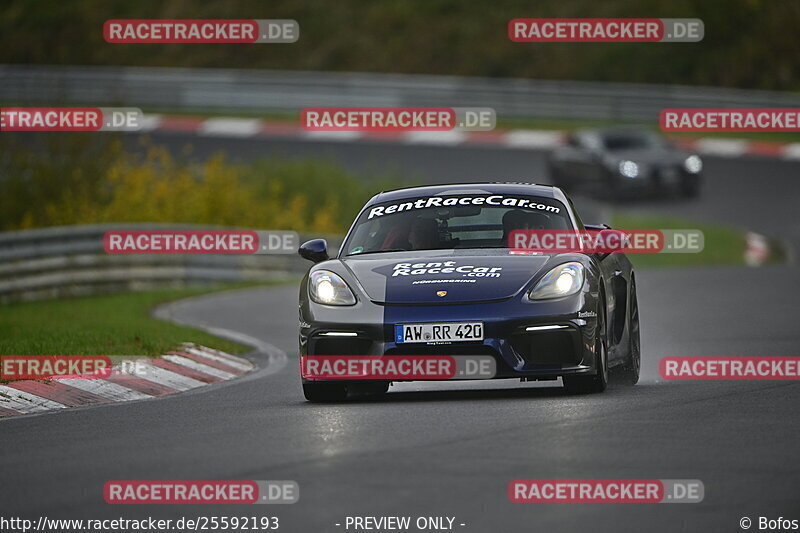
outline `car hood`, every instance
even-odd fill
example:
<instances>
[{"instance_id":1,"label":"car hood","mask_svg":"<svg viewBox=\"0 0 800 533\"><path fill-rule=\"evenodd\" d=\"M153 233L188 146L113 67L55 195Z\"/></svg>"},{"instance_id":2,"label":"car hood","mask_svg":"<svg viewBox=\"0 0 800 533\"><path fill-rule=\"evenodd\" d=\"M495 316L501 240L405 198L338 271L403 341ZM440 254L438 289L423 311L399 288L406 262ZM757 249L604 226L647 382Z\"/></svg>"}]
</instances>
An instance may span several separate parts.
<instances>
[{"instance_id":1,"label":"car hood","mask_svg":"<svg viewBox=\"0 0 800 533\"><path fill-rule=\"evenodd\" d=\"M533 254L511 255L508 250L494 250L490 253L472 250L467 255L462 251L455 250L444 252L395 252L344 258L342 262L372 301L389 304L430 304L463 303L507 299L525 289L550 258L548 254Z\"/></svg>"}]
</instances>

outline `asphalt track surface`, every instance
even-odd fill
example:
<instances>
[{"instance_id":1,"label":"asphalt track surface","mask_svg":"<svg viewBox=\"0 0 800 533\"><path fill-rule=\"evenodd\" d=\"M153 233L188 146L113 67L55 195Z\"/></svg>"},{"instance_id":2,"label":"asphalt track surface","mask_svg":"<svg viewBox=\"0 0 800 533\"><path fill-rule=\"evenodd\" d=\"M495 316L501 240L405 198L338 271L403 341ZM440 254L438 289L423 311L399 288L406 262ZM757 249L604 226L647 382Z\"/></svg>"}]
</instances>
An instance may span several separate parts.
<instances>
[{"instance_id":1,"label":"asphalt track surface","mask_svg":"<svg viewBox=\"0 0 800 533\"><path fill-rule=\"evenodd\" d=\"M800 519L800 463L796 460L800 433L800 385L789 382L665 382L658 379L657 364L662 356L722 355L800 355L800 331L796 320L800 278L795 264L757 268L737 267L642 271L637 279L643 339L643 381L635 387L612 386L600 396L566 396L557 386L518 383L513 381L399 385L383 400L319 406L305 403L299 386L296 337L297 289L295 285L215 294L170 305L165 311L179 321L236 331L259 339L260 352L251 356L260 369L244 378L163 399L13 418L0 422L0 499L3 516L68 518L277 515L283 532L344 531L345 516L453 516L458 532L601 531L740 531L739 519L760 517ZM707 159L708 186L702 199L690 202L656 202L636 207L644 211L735 224L799 243L797 164L760 159ZM260 149L238 139L233 150L237 158L270 152L326 155L355 169L391 165L429 181L533 177L542 169L542 153L517 150L257 141ZM110 506L102 500L103 483L117 479L293 479L300 484L300 502L286 506ZM702 479L706 498L699 504L511 504L507 498L508 483L515 478L593 478ZM206 140L219 150L228 141ZM165 139L176 147L190 139Z\"/></svg>"}]
</instances>

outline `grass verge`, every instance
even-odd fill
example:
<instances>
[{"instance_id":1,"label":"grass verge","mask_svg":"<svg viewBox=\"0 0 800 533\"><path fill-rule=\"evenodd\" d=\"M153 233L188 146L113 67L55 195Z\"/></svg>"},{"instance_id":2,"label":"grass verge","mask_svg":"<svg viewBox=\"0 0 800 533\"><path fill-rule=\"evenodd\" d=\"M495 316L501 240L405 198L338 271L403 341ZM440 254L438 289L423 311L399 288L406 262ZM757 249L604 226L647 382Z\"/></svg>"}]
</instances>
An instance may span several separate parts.
<instances>
[{"instance_id":1,"label":"grass verge","mask_svg":"<svg viewBox=\"0 0 800 533\"><path fill-rule=\"evenodd\" d=\"M702 231L704 235L704 248L702 252L696 253L631 253L626 255L637 268L657 267L676 267L744 264L744 257L746 246L746 239L744 233L725 226L698 223L690 221L665 217L659 217L625 214L614 214L612 218L612 226L616 229L697 229Z\"/></svg>"},{"instance_id":2,"label":"grass verge","mask_svg":"<svg viewBox=\"0 0 800 533\"><path fill-rule=\"evenodd\" d=\"M226 284L217 286L180 289L168 289L33 302L16 303L0 306L0 354L27 355L140 355L157 356L174 349L182 342L190 341L231 353L244 353L251 351L249 347L222 339L198 329L179 325L153 318L149 314L155 306L174 300L206 293L245 287L253 284Z\"/></svg>"}]
</instances>

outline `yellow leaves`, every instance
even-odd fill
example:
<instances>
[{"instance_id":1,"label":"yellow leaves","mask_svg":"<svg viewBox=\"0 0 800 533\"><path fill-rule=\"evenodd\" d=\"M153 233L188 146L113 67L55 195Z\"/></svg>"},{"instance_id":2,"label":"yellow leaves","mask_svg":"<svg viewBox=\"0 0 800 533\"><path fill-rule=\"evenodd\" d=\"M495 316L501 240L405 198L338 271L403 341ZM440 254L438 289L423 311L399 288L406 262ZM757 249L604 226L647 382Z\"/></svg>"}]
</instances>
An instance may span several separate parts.
<instances>
[{"instance_id":1,"label":"yellow leaves","mask_svg":"<svg viewBox=\"0 0 800 533\"><path fill-rule=\"evenodd\" d=\"M29 229L35 227L33 215L30 211L26 211L23 216L19 224L18 229Z\"/></svg>"},{"instance_id":2,"label":"yellow leaves","mask_svg":"<svg viewBox=\"0 0 800 533\"><path fill-rule=\"evenodd\" d=\"M129 157L117 162L109 169L107 182L111 190L110 202L102 208L101 219L107 222L203 223L212 224L230 224L235 222L236 203L241 201L242 193L235 167L228 167L221 158L214 158L202 166L195 168L178 163L163 149L151 148L142 162L131 161Z\"/></svg>"},{"instance_id":3,"label":"yellow leaves","mask_svg":"<svg viewBox=\"0 0 800 533\"><path fill-rule=\"evenodd\" d=\"M382 184L369 186L333 164L310 159L300 160L263 159L248 164L228 162L223 155L213 156L201 163L189 162L184 156L174 157L164 148L145 144L143 156L132 156L109 144L108 148L96 154L74 149L54 149L51 159L40 159L29 177L22 178L23 173L17 170L7 173L21 177L9 186L23 202L17 202L13 213L7 211L0 219L5 229L95 223L182 223L343 234L362 205ZM48 161L61 161L60 166Z\"/></svg>"},{"instance_id":4,"label":"yellow leaves","mask_svg":"<svg viewBox=\"0 0 800 533\"><path fill-rule=\"evenodd\" d=\"M337 226L336 221L339 210L339 203L337 198L331 197L326 205L315 211L314 215L311 222L311 227L316 231L324 233L335 233L341 231Z\"/></svg>"}]
</instances>

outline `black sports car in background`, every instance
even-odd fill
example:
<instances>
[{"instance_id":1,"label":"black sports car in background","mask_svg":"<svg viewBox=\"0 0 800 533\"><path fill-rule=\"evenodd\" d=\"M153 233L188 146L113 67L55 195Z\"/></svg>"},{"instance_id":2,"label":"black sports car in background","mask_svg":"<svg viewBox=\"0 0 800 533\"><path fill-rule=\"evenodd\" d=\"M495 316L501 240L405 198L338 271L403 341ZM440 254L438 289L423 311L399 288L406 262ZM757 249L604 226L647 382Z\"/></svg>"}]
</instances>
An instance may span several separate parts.
<instances>
[{"instance_id":1,"label":"black sports car in background","mask_svg":"<svg viewBox=\"0 0 800 533\"><path fill-rule=\"evenodd\" d=\"M651 130L635 128L615 128L598 130L580 130L569 135L565 145L554 150L549 156L547 163L552 184L570 193L578 191L615 198L626 195L651 195L677 194L684 197L696 197L700 192L703 163L699 156L682 150Z\"/></svg>"},{"instance_id":2,"label":"black sports car in background","mask_svg":"<svg viewBox=\"0 0 800 533\"><path fill-rule=\"evenodd\" d=\"M299 255L315 262L300 285L300 356L341 355L404 355L491 356L496 362L496 377L529 380L551 380L561 377L567 390L579 393L605 391L610 367L618 367L623 381L633 384L638 381L640 362L639 320L634 271L629 261L622 253L527 253L509 248L509 234L516 230L583 230L583 224L567 196L558 188L538 185L485 183L418 187L379 193L366 204L350 229L336 257L329 259L325 240L311 240L300 246ZM304 396L311 401L343 400L350 391L387 392L389 381L362 382L309 379L303 377ZM461 335L430 337L409 335L414 331L462 331Z\"/></svg>"}]
</instances>

